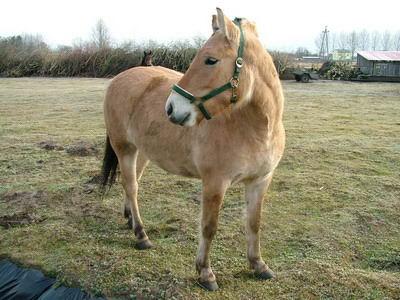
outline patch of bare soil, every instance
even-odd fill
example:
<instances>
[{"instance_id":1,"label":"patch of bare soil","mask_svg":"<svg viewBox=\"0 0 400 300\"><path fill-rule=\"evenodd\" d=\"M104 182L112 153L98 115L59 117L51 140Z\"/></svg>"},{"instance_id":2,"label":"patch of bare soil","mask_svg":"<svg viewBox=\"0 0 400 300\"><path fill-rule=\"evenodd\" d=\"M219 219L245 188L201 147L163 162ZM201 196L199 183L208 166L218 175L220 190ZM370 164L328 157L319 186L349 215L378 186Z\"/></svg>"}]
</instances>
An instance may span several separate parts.
<instances>
[{"instance_id":1,"label":"patch of bare soil","mask_svg":"<svg viewBox=\"0 0 400 300\"><path fill-rule=\"evenodd\" d=\"M0 226L7 228L7 229L16 226L42 222L45 219L41 217L34 213L35 208L44 203L48 196L46 192L42 191L35 191L31 192L25 191L18 191L16 192L11 192L0 195L0 201L7 204L5 205L11 209L7 209L0 214Z\"/></svg>"},{"instance_id":2,"label":"patch of bare soil","mask_svg":"<svg viewBox=\"0 0 400 300\"><path fill-rule=\"evenodd\" d=\"M45 141L43 141L38 143L38 145L41 149L48 150L64 150L64 147L59 145L56 142L49 140Z\"/></svg>"},{"instance_id":3,"label":"patch of bare soil","mask_svg":"<svg viewBox=\"0 0 400 300\"><path fill-rule=\"evenodd\" d=\"M87 156L96 155L100 152L99 151L94 145L88 142L84 141L79 141L75 143L66 147L66 152L71 155L76 156Z\"/></svg>"},{"instance_id":4,"label":"patch of bare soil","mask_svg":"<svg viewBox=\"0 0 400 300\"><path fill-rule=\"evenodd\" d=\"M20 212L9 215L0 216L0 226L1 226L7 229L17 226L27 225L44 221L44 218L42 218L32 213L23 212Z\"/></svg>"},{"instance_id":5,"label":"patch of bare soil","mask_svg":"<svg viewBox=\"0 0 400 300\"><path fill-rule=\"evenodd\" d=\"M31 192L25 191L10 192L2 195L0 195L0 201L14 205L22 206L25 207L30 206L28 207L37 206L44 198L48 197L47 196L46 192L39 190L40 191L35 191Z\"/></svg>"},{"instance_id":6,"label":"patch of bare soil","mask_svg":"<svg viewBox=\"0 0 400 300\"><path fill-rule=\"evenodd\" d=\"M103 180L103 176L100 174L95 174L97 175L93 175L90 179L85 182L83 186L84 190L85 193L89 194L96 190L102 182Z\"/></svg>"}]
</instances>

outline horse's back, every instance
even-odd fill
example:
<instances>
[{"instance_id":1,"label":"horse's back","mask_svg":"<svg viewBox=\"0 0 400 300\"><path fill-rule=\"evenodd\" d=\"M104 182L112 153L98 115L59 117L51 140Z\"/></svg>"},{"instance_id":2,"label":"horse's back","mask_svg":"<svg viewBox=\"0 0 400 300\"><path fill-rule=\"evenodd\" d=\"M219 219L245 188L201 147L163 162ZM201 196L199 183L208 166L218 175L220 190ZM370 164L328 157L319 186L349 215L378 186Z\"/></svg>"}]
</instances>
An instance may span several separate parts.
<instances>
[{"instance_id":1,"label":"horse's back","mask_svg":"<svg viewBox=\"0 0 400 300\"><path fill-rule=\"evenodd\" d=\"M139 119L144 122L146 119L156 118L156 116L151 116L155 111L159 114L169 93L171 85L178 81L182 74L162 67L136 67L125 71L116 76L111 82L107 90L104 103L104 111L107 133L116 145L117 139L128 139L127 135L133 122L140 125Z\"/></svg>"},{"instance_id":2,"label":"horse's back","mask_svg":"<svg viewBox=\"0 0 400 300\"><path fill-rule=\"evenodd\" d=\"M178 81L182 74L169 69L156 66L158 67L137 67L129 69L117 75L111 82L107 90L105 102L105 109L109 105L111 105L115 102L119 102L123 100L132 102L144 95L145 91L150 92L159 87L161 82L173 82Z\"/></svg>"}]
</instances>

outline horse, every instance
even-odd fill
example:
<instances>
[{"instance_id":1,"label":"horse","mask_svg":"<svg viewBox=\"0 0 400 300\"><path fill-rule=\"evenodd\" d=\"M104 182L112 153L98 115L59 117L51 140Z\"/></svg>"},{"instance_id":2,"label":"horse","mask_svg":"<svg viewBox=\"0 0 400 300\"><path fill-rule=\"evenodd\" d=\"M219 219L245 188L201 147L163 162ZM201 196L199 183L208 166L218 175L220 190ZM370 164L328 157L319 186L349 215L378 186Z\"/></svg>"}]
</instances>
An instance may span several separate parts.
<instances>
[{"instance_id":1,"label":"horse","mask_svg":"<svg viewBox=\"0 0 400 300\"><path fill-rule=\"evenodd\" d=\"M104 110L107 137L103 167L103 186L111 185L115 178L118 164L125 197L125 217L131 216L133 230L137 240L136 249L147 249L152 247L140 216L137 198L139 181L147 164L151 161L170 173L200 179L202 183L200 238L195 264L198 275L198 283L204 288L212 291L219 288L212 270L209 255L212 240L216 232L220 208L227 188L234 184L241 183L245 186L247 256L249 267L259 279L269 279L275 276L260 255L260 223L263 199L274 172L284 152L285 134L282 120L284 100L281 84L271 57L260 43L255 24L245 19L229 20L218 7L217 14L212 17L212 35L198 52L185 74L158 66L132 68L117 75L111 82L106 92Z\"/></svg>"},{"instance_id":2,"label":"horse","mask_svg":"<svg viewBox=\"0 0 400 300\"><path fill-rule=\"evenodd\" d=\"M144 53L140 66L153 66L152 59L152 51L150 50L148 51L144 50Z\"/></svg>"}]
</instances>

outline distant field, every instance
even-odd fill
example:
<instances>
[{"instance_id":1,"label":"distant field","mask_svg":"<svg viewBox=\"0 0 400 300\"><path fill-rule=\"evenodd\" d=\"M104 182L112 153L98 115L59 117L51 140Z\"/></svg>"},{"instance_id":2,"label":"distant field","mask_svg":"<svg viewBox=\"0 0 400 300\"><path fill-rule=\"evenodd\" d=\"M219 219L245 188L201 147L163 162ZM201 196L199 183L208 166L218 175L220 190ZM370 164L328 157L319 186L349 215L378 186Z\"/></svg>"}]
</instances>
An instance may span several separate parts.
<instances>
[{"instance_id":1,"label":"distant field","mask_svg":"<svg viewBox=\"0 0 400 300\"><path fill-rule=\"evenodd\" d=\"M134 236L128 229L121 213L122 193L121 186L117 184L103 200L94 189L93 179L99 172L104 136L102 109L103 94L108 83L107 79L0 79L0 256L7 257L25 266L34 266L67 285L74 286L115 299L288 299L400 299L400 84L320 81L307 84L283 82L286 97L285 122L287 133L287 146L284 158L277 170L264 207L262 227L262 252L265 260L278 276L273 281L260 282L250 275L246 260L243 211L243 191L239 185L231 188L224 202L218 233L211 252L212 263L221 289L214 293L205 292L196 285L194 263L197 248L199 203L196 197L201 188L198 181L170 175L153 165L147 169L140 184L139 199L143 219L148 233L156 247L149 251L138 251L133 248Z\"/></svg>"}]
</instances>

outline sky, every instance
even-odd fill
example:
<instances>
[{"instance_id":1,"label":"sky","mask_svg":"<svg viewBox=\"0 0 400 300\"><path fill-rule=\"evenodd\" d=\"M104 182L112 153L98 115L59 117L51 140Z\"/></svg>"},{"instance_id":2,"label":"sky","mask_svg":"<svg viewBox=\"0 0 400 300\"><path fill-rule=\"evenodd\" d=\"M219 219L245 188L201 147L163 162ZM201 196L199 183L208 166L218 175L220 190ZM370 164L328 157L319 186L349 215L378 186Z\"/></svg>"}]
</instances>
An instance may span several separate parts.
<instances>
[{"instance_id":1,"label":"sky","mask_svg":"<svg viewBox=\"0 0 400 300\"><path fill-rule=\"evenodd\" d=\"M331 32L338 32L364 29L395 32L400 30L400 0L362 1L341 0L331 1L317 0L294 1L276 0L272 1L252 0L199 0L195 1L183 0L132 0L128 1L122 0L95 1L89 0L1 0L0 7L2 12L0 20L0 36L10 36L24 33L41 35L50 46L71 45L82 40L90 39L92 29L99 18L103 19L114 41L134 40L140 42L150 40L165 42L182 39L190 39L195 36L209 37L211 33L211 16L216 13L215 8L220 7L229 18L244 17L256 23L261 42L270 49L293 51L300 46L315 50L315 39L326 25Z\"/></svg>"}]
</instances>

